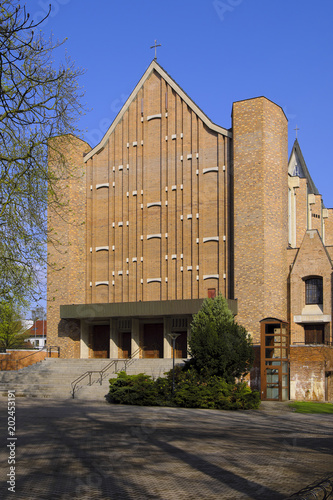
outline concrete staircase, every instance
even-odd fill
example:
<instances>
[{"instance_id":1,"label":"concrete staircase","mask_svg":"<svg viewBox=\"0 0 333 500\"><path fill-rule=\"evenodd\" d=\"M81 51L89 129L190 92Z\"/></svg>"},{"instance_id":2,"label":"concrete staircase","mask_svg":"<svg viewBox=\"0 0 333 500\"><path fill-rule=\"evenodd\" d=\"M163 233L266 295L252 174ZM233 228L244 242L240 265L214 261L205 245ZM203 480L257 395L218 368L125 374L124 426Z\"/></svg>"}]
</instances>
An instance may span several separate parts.
<instances>
[{"instance_id":1,"label":"concrete staircase","mask_svg":"<svg viewBox=\"0 0 333 500\"><path fill-rule=\"evenodd\" d=\"M16 390L16 397L35 397L65 399L72 398L72 391L71 382L88 371L93 371L97 372L107 367L112 360L108 359L68 359L48 358L43 361L16 371L0 372L0 394L6 395L8 390ZM100 373L91 373L91 386L88 386L89 380L88 376L79 382L75 390L75 399L102 400L109 390L109 378L116 378L115 364L103 373L103 379L100 385ZM172 368L172 359L132 359L127 362L126 373L130 375L141 373L145 373L155 378L159 377ZM125 370L125 360L119 359L116 364L117 372ZM183 360L177 359L175 363L183 363Z\"/></svg>"}]
</instances>

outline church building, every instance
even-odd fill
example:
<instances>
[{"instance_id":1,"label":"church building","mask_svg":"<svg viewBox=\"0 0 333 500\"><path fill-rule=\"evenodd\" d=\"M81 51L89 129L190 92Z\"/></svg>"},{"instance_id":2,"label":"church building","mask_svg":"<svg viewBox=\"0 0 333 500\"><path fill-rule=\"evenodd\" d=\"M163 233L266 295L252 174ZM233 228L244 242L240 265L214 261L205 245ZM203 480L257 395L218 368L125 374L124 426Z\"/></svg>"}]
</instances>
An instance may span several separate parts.
<instances>
[{"instance_id":1,"label":"church building","mask_svg":"<svg viewBox=\"0 0 333 500\"><path fill-rule=\"evenodd\" d=\"M172 358L171 333L178 333L175 352L176 358L186 358L192 317L199 309L204 299L222 293L239 323L252 335L256 356L255 365L250 375L251 386L260 390L263 399L272 400L300 399L317 400L333 399L332 293L333 209L327 209L309 173L297 139L288 160L288 123L282 108L265 97L258 97L233 103L231 129L214 124L154 59L99 144L92 149L87 143L73 136L61 136L50 141L50 169L58 168L52 152L59 150L75 168L75 174L59 183L61 193L68 203L63 214L49 206L48 222L50 231L57 235L58 244L53 243L48 246L48 345L59 345L62 358Z\"/></svg>"}]
</instances>

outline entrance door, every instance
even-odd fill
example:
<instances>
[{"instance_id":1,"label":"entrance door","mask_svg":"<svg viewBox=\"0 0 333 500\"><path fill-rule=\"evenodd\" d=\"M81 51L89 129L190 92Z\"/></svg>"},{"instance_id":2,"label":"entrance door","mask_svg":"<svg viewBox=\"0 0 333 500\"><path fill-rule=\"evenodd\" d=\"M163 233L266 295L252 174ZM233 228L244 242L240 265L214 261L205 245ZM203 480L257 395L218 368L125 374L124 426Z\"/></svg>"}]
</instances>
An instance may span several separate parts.
<instances>
[{"instance_id":1,"label":"entrance door","mask_svg":"<svg viewBox=\"0 0 333 500\"><path fill-rule=\"evenodd\" d=\"M287 324L278 320L271 318L261 321L261 395L263 400L276 400L280 401L289 399L289 348L290 344Z\"/></svg>"},{"instance_id":2,"label":"entrance door","mask_svg":"<svg viewBox=\"0 0 333 500\"><path fill-rule=\"evenodd\" d=\"M131 355L131 332L122 332L122 354L124 359L126 359L130 357Z\"/></svg>"},{"instance_id":3,"label":"entrance door","mask_svg":"<svg viewBox=\"0 0 333 500\"><path fill-rule=\"evenodd\" d=\"M144 343L143 354L144 358L163 358L163 324L145 324L144 327L144 340L143 338Z\"/></svg>"},{"instance_id":4,"label":"entrance door","mask_svg":"<svg viewBox=\"0 0 333 500\"><path fill-rule=\"evenodd\" d=\"M175 358L187 358L187 332L176 332L176 331L173 333L177 333L180 335L176 338L175 343Z\"/></svg>"},{"instance_id":5,"label":"entrance door","mask_svg":"<svg viewBox=\"0 0 333 500\"><path fill-rule=\"evenodd\" d=\"M289 399L289 362L284 362L277 361L270 365L265 365L265 377L263 385L263 399L268 400L276 400L280 401Z\"/></svg>"},{"instance_id":6,"label":"entrance door","mask_svg":"<svg viewBox=\"0 0 333 500\"><path fill-rule=\"evenodd\" d=\"M93 358L109 358L110 336L110 329L109 325L95 325L93 331Z\"/></svg>"}]
</instances>

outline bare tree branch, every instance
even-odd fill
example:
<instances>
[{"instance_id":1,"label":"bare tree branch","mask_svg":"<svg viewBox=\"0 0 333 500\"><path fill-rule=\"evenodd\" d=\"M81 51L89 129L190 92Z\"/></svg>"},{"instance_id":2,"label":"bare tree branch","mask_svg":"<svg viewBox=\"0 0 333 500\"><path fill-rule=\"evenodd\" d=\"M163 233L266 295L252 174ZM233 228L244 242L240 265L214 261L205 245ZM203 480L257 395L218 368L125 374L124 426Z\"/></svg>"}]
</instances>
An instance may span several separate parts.
<instances>
[{"instance_id":1,"label":"bare tree branch","mask_svg":"<svg viewBox=\"0 0 333 500\"><path fill-rule=\"evenodd\" d=\"M56 240L58 236L53 234L51 229L47 230L46 217L48 204L55 210L62 210L67 203L56 190L58 178L69 178L76 174L72 165L68 165L61 151L52 151L53 157L57 159L57 174L47 169L48 142L50 138L66 134L79 135L76 125L78 119L83 110L81 102L82 94L78 86L78 80L82 73L69 58L55 68L52 59L54 53L64 42L44 39L38 28L44 19L36 24L30 17L25 8L20 6L17 0L3 0L0 5L0 299L23 299L39 292L37 288L40 269L45 266L46 258L45 243L52 238Z\"/></svg>"}]
</instances>

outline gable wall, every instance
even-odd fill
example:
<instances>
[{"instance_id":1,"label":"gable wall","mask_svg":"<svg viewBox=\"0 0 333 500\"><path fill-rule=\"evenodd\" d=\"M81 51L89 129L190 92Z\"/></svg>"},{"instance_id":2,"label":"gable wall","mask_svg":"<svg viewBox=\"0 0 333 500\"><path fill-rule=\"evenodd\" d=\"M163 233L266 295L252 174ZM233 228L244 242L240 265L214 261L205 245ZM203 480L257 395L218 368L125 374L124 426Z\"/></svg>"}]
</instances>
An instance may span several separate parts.
<instances>
[{"instance_id":1,"label":"gable wall","mask_svg":"<svg viewBox=\"0 0 333 500\"><path fill-rule=\"evenodd\" d=\"M310 276L319 276L323 277L323 295L324 299L323 308L323 315L332 315L332 267L317 230L306 231L302 245L299 250L290 274L290 322L291 344L298 342L304 342L304 324L294 323L294 316L301 315L305 304L305 284L303 278ZM331 323L327 323L325 327L325 338L329 341L331 334Z\"/></svg>"},{"instance_id":2,"label":"gable wall","mask_svg":"<svg viewBox=\"0 0 333 500\"><path fill-rule=\"evenodd\" d=\"M88 240L86 289L88 302L122 302L202 298L206 297L208 288L214 288L227 296L229 270L228 244L229 190L230 138L209 129L159 74L154 71L144 84L111 134L104 149L87 161L87 234ZM96 184L108 183L108 186L97 189ZM106 250L96 251L98 246L104 246ZM95 286L99 282L109 283ZM214 238L206 242L205 238Z\"/></svg>"}]
</instances>

